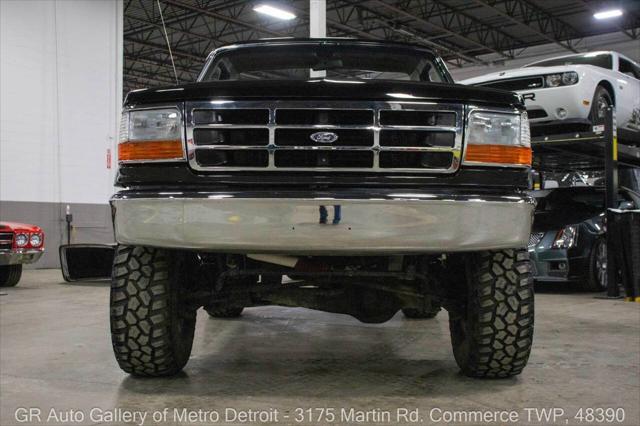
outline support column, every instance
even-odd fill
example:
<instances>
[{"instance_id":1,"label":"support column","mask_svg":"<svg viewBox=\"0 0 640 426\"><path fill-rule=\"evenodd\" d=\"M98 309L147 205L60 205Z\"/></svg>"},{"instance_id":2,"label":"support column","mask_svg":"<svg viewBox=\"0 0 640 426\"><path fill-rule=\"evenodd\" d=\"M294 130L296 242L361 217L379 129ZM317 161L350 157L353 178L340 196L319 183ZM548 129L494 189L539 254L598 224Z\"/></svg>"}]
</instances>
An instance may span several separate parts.
<instances>
[{"instance_id":1,"label":"support column","mask_svg":"<svg viewBox=\"0 0 640 426\"><path fill-rule=\"evenodd\" d=\"M326 37L326 0L309 0L309 16L310 38L322 38ZM316 71L310 70L310 78L323 78L327 75L325 71Z\"/></svg>"},{"instance_id":2,"label":"support column","mask_svg":"<svg viewBox=\"0 0 640 426\"><path fill-rule=\"evenodd\" d=\"M322 38L326 37L326 0L310 0L310 10L309 14L310 28L310 38Z\"/></svg>"},{"instance_id":3,"label":"support column","mask_svg":"<svg viewBox=\"0 0 640 426\"><path fill-rule=\"evenodd\" d=\"M609 210L618 208L618 168L617 132L614 111L612 107L608 107L606 113L604 137L605 141L605 186L607 231L606 235L607 253L607 297L614 298L619 297L619 291L617 278L616 255L616 249L621 247L620 241L615 240L612 224L614 220L613 213Z\"/></svg>"}]
</instances>

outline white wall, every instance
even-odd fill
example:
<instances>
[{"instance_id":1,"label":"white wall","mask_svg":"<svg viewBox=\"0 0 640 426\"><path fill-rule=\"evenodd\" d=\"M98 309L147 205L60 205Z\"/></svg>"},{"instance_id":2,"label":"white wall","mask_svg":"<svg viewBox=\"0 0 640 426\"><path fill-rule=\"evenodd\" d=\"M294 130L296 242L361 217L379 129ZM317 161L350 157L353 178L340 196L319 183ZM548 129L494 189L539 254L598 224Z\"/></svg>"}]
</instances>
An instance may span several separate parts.
<instances>
[{"instance_id":1,"label":"white wall","mask_svg":"<svg viewBox=\"0 0 640 426\"><path fill-rule=\"evenodd\" d=\"M121 0L79 1L27 1L1 0L0 8L0 201L35 201L40 202L105 204L112 193L115 168L107 169L106 160L108 148L114 157L118 131L117 124L122 92L122 4Z\"/></svg>"},{"instance_id":2,"label":"white wall","mask_svg":"<svg viewBox=\"0 0 640 426\"><path fill-rule=\"evenodd\" d=\"M479 57L486 62L491 63L489 66L482 66L472 65L461 68L456 68L449 65L449 70L456 81L483 75L488 73L517 68L535 61L551 57L572 54L572 52L556 44L548 44L544 45L531 47L518 52L518 59L511 60L507 60L494 54ZM633 40L621 33L613 33L600 36L588 37L580 40L575 45L580 52L584 52L600 50L610 50L617 51L637 61L640 61L640 42L637 40Z\"/></svg>"},{"instance_id":3,"label":"white wall","mask_svg":"<svg viewBox=\"0 0 640 426\"><path fill-rule=\"evenodd\" d=\"M118 121L122 101L123 15L122 0L52 0L34 1L0 0L0 220L33 223L45 229L46 254L34 267L56 267L58 263L57 245L66 242L65 205L71 205L73 216L72 243L113 242L113 235L108 200L113 192ZM112 169L107 168L107 152L110 148L112 155Z\"/></svg>"}]
</instances>

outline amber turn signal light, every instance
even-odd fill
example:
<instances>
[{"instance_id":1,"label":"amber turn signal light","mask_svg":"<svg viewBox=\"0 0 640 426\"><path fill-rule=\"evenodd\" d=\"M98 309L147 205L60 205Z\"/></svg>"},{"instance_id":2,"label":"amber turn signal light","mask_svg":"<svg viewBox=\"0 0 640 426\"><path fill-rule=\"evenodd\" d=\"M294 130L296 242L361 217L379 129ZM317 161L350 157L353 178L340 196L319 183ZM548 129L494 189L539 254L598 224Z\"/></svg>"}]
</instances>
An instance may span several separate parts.
<instances>
[{"instance_id":1,"label":"amber turn signal light","mask_svg":"<svg viewBox=\"0 0 640 426\"><path fill-rule=\"evenodd\" d=\"M130 142L124 142L118 145L118 161L124 161L167 160L177 159L184 159L182 140L150 140L152 141Z\"/></svg>"},{"instance_id":2,"label":"amber turn signal light","mask_svg":"<svg viewBox=\"0 0 640 426\"><path fill-rule=\"evenodd\" d=\"M467 147L465 158L465 162L490 163L494 164L517 165L530 166L532 162L532 152L530 147L498 145L493 144L481 145L474 145L470 144Z\"/></svg>"}]
</instances>

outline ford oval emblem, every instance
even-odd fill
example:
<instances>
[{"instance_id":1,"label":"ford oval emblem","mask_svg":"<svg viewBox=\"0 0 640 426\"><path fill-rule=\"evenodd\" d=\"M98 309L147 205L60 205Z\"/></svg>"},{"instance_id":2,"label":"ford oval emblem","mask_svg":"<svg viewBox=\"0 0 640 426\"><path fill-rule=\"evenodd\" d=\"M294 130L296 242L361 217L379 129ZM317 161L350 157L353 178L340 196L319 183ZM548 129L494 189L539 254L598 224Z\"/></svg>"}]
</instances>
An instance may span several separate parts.
<instances>
[{"instance_id":1,"label":"ford oval emblem","mask_svg":"<svg viewBox=\"0 0 640 426\"><path fill-rule=\"evenodd\" d=\"M310 139L315 142L319 143L328 144L332 143L338 140L338 135L332 132L317 132L310 135Z\"/></svg>"}]
</instances>

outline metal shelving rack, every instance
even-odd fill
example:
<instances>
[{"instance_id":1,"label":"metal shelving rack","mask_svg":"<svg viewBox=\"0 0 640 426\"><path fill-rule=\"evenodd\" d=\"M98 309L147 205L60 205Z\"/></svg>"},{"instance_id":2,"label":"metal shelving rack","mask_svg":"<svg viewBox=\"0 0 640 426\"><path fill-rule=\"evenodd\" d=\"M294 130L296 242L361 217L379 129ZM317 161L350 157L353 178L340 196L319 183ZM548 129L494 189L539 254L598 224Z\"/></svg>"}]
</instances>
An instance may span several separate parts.
<instances>
[{"instance_id":1,"label":"metal shelving rack","mask_svg":"<svg viewBox=\"0 0 640 426\"><path fill-rule=\"evenodd\" d=\"M607 222L611 224L611 209L618 208L618 170L619 166L640 168L640 146L618 141L614 110L610 106L606 112L604 129L598 132L578 132L537 137L533 138L531 142L533 151L533 168L539 172L571 172L604 170L605 186L605 206L607 213ZM612 233L607 232L607 277L608 281L607 298L619 298L619 289L617 283L617 275L616 260L622 253L616 253L615 248L621 246L613 241Z\"/></svg>"}]
</instances>

